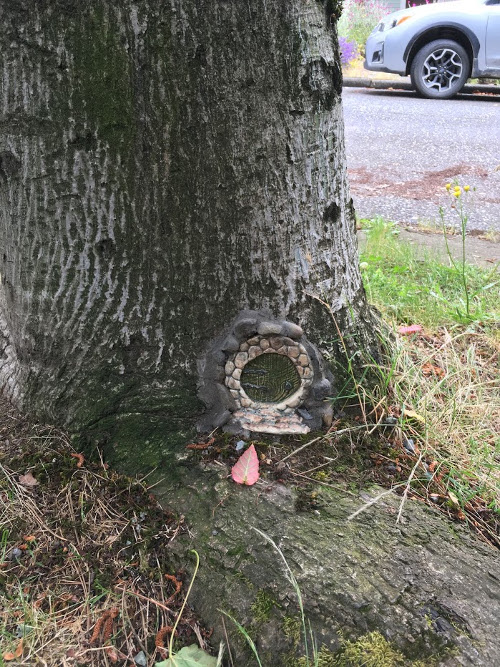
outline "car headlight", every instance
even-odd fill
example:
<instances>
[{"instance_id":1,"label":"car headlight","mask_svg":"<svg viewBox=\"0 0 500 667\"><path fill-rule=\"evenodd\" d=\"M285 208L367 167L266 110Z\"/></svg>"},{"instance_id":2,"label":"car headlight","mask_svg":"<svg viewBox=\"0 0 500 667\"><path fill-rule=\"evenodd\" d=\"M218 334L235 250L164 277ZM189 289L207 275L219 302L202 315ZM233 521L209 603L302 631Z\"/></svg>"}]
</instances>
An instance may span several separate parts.
<instances>
[{"instance_id":1,"label":"car headlight","mask_svg":"<svg viewBox=\"0 0 500 667\"><path fill-rule=\"evenodd\" d=\"M400 25L404 22L412 17L412 14L407 14L396 18L387 20L381 21L375 28L373 32L385 32Z\"/></svg>"}]
</instances>

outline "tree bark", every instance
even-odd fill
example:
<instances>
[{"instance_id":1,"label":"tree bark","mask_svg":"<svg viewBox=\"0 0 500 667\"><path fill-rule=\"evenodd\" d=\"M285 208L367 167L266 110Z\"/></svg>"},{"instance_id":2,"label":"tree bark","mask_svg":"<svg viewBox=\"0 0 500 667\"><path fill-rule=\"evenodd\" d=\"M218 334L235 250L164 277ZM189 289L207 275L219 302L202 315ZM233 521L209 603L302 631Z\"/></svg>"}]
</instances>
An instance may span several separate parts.
<instances>
[{"instance_id":1,"label":"tree bark","mask_svg":"<svg viewBox=\"0 0 500 667\"><path fill-rule=\"evenodd\" d=\"M299 323L314 344L340 354L330 314L314 296L328 303L351 352L373 346L373 321L365 300L356 254L355 221L346 179L341 98L341 75L331 3L317 0L253 0L249 2L166 0L1 0L0 216L3 356L0 362L0 381L5 392L26 411L96 438L136 442L138 437L153 449L161 443L183 441L192 419L202 409L196 397L196 363L213 338L246 307Z\"/></svg>"},{"instance_id":2,"label":"tree bark","mask_svg":"<svg viewBox=\"0 0 500 667\"><path fill-rule=\"evenodd\" d=\"M201 564L190 601L208 624L215 627L214 642L227 640L220 610L231 614L255 640L264 667L295 667L305 651L297 596L280 555L253 526L275 541L297 580L305 608L306 628L310 624L319 649L323 645L329 652L319 664L341 666L378 665L492 666L500 663L497 627L500 610L500 566L496 549L480 542L464 527L445 519L439 512L413 499L405 501L401 521L397 522L402 498L376 487L353 494L341 488L316 487L313 502L308 505L300 491L263 481L252 487L241 487L227 480L225 470L213 465L198 470L191 465L181 470L179 480L150 477L161 500L185 514L191 533L173 542L181 566L194 562L190 547L199 551ZM241 667L255 665L255 660L234 624L225 618L234 663ZM374 632L386 639L377 646ZM351 650L346 656L346 641Z\"/></svg>"}]
</instances>

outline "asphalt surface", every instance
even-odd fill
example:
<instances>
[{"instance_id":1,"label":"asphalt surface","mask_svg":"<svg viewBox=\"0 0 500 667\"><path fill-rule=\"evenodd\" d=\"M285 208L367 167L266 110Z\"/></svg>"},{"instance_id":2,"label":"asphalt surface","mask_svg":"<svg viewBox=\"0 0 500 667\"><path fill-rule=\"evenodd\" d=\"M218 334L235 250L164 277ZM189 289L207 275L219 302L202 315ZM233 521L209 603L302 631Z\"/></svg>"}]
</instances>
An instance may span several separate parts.
<instances>
[{"instance_id":1,"label":"asphalt surface","mask_svg":"<svg viewBox=\"0 0 500 667\"><path fill-rule=\"evenodd\" d=\"M462 95L452 100L425 100L410 91L345 87L343 93L347 159L351 190L358 217L373 217L378 215L406 224L439 225L439 207L443 206L447 224L458 225L458 216L444 187L446 183L456 181L461 185L471 185L471 190L464 202L468 215L468 231L500 231L500 96L489 92Z\"/></svg>"}]
</instances>

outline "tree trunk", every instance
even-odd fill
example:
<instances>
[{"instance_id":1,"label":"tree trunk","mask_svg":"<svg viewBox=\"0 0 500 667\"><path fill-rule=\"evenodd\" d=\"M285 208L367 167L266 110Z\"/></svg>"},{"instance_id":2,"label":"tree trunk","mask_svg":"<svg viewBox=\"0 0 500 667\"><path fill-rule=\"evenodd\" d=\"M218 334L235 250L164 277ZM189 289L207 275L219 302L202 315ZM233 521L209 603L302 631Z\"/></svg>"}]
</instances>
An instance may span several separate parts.
<instances>
[{"instance_id":1,"label":"tree trunk","mask_svg":"<svg viewBox=\"0 0 500 667\"><path fill-rule=\"evenodd\" d=\"M300 667L295 658L305 654L298 599L280 554L253 526L275 541L299 585L305 610L306 628L310 623L318 648L324 647L320 665L340 667L433 666L482 665L486 667L500 664L500 646L498 642L498 619L500 615L500 568L497 551L490 545L480 543L466 528L450 521L425 504L409 499L404 503L401 520L397 522L402 498L374 487L355 494L340 488L317 487L309 506L297 490L263 481L254 487L237 486L226 479L226 471L219 466L206 466L203 471L190 466L181 471L179 480L166 479L158 472L150 481L157 481L156 492L167 504L186 514L191 533L172 542L182 568L195 561L189 549L197 549L201 562L190 601L208 624L215 627L214 645L219 639L227 643L222 616L217 610L232 614L256 642L263 667ZM243 667L257 664L244 640L231 621L225 618L234 664Z\"/></svg>"},{"instance_id":2,"label":"tree trunk","mask_svg":"<svg viewBox=\"0 0 500 667\"><path fill-rule=\"evenodd\" d=\"M354 216L346 180L341 94L341 74L334 25L334 3L315 0L254 0L247 2L168 0L1 0L0 210L3 355L0 364L0 380L5 392L26 411L102 440L146 442L143 454L184 439L194 417L203 409L196 396L197 362L217 336L246 308L299 324L313 344L339 356L338 336L330 318L333 312L350 352L371 346L374 334L357 263ZM329 304L329 311L314 296Z\"/></svg>"}]
</instances>

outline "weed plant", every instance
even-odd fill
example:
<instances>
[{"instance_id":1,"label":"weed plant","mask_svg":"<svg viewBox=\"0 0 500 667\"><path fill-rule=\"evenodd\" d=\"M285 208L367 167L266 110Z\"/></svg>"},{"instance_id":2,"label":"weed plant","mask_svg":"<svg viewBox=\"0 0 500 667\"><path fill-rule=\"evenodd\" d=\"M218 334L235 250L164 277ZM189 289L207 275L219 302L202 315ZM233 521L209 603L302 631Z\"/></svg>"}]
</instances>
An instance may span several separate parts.
<instances>
[{"instance_id":1,"label":"weed plant","mask_svg":"<svg viewBox=\"0 0 500 667\"><path fill-rule=\"evenodd\" d=\"M484 522L484 516L500 516L500 305L496 266L488 272L466 262L466 217L464 209L458 208L461 223L462 255L456 261L446 244L448 263L444 263L436 253L419 249L399 239L399 229L395 224L380 218L364 222L366 244L361 255L364 280L370 301L378 307L393 326L403 323L424 325L424 331L419 335L398 338L390 344L392 354L385 366L373 364L373 370L379 374L380 381L375 395L364 395L365 402L398 416L406 436L414 438L423 457L436 462L435 472L449 495L448 505L457 503L464 512L458 513L495 544L499 539ZM432 477L421 461L415 472L414 482L422 486L424 499ZM451 195L460 202L463 191L452 190ZM418 415L417 421L404 415L410 411Z\"/></svg>"},{"instance_id":2,"label":"weed plant","mask_svg":"<svg viewBox=\"0 0 500 667\"><path fill-rule=\"evenodd\" d=\"M463 260L443 262L437 253L399 241L397 225L381 218L361 222L366 232L366 241L361 253L361 266L369 301L376 306L390 323L417 323L428 327L451 326L458 324L475 324L487 327L492 336L499 338L500 310L498 266L486 270L472 265Z\"/></svg>"},{"instance_id":3,"label":"weed plant","mask_svg":"<svg viewBox=\"0 0 500 667\"><path fill-rule=\"evenodd\" d=\"M484 293L488 290L493 290L497 287L496 292L497 297L500 293L498 287L500 283L498 279L498 265L493 269L487 277L489 278L495 276L496 279L484 285L480 285L478 290L474 292L469 280L467 266L467 226L469 218L468 213L467 199L470 191L470 186L466 185L462 189L456 182L453 187L451 183L447 183L446 188L452 200L451 208L457 214L459 230L461 241L461 255L459 259L455 260L450 250L445 221L445 216L443 206L439 209L444 239L447 253L450 264L460 276L463 288L463 309L457 308L457 313L462 320L466 321L470 321L474 319L474 315L471 301L480 293Z\"/></svg>"}]
</instances>

